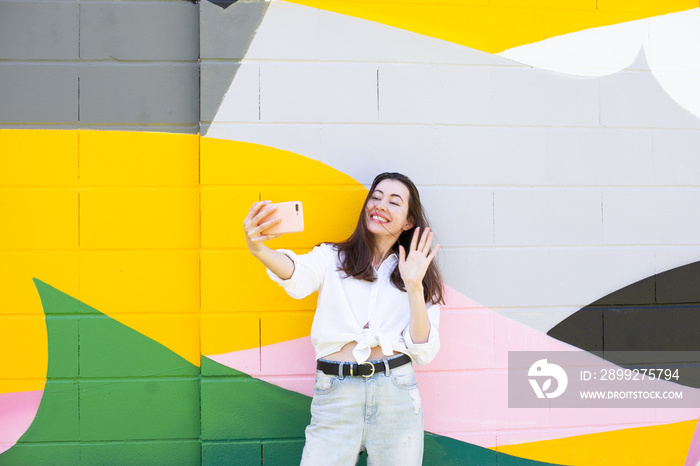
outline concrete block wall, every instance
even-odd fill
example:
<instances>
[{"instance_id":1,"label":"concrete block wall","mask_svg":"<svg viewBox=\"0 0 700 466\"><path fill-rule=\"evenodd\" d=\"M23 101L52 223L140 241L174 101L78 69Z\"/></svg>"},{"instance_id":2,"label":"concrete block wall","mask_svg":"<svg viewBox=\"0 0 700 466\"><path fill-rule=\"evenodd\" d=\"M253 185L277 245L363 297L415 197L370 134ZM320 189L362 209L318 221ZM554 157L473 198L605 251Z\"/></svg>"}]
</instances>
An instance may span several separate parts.
<instances>
[{"instance_id":1,"label":"concrete block wall","mask_svg":"<svg viewBox=\"0 0 700 466\"><path fill-rule=\"evenodd\" d=\"M566 2L510 1L349 1L0 0L0 224L0 376L0 464L94 464L108 461L183 464L297 464L302 449L314 371L309 335L315 301L288 298L246 251L240 224L253 200L302 200L307 220L305 233L284 237L270 244L303 253L321 241L341 241L352 229L367 186L380 171L402 171L416 181L443 250L439 258L449 292L441 314L442 351L433 363L418 369L427 430L425 464L695 464L700 458L699 405L679 409L517 410L507 407L508 351L535 350L588 352L603 349L699 350L688 329L700 322L696 293L700 222L692 215L700 190L700 111L690 78L700 75L696 42L700 7L696 0L641 4L625 0ZM670 385L695 393L700 387L690 382ZM655 327L670 334L665 343L655 338ZM600 323L610 318L605 340Z\"/></svg>"}]
</instances>

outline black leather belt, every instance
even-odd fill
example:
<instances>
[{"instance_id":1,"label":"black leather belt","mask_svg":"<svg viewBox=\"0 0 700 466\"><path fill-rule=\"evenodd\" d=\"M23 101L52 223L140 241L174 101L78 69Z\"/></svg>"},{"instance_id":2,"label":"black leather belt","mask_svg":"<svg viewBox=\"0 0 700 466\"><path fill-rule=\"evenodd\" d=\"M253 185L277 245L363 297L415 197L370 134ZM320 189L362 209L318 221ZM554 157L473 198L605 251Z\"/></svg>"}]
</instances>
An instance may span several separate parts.
<instances>
[{"instance_id":1,"label":"black leather belt","mask_svg":"<svg viewBox=\"0 0 700 466\"><path fill-rule=\"evenodd\" d=\"M386 372L385 361L375 362L368 361L362 364L346 362L335 362L318 360L316 368L328 375L339 375L340 367L342 364L342 376L361 376L367 378L372 377L375 373ZM387 361L390 369L396 368L411 362L410 356L404 354L392 358Z\"/></svg>"}]
</instances>

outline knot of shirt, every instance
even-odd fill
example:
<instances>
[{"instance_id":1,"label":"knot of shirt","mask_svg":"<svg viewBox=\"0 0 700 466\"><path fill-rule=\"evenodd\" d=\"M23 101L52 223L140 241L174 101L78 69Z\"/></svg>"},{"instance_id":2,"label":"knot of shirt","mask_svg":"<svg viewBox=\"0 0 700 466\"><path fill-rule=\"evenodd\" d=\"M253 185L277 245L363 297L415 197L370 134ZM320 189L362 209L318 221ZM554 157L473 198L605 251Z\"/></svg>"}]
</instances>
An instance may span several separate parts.
<instances>
[{"instance_id":1,"label":"knot of shirt","mask_svg":"<svg viewBox=\"0 0 700 466\"><path fill-rule=\"evenodd\" d=\"M379 334L368 328L364 328L359 336L355 340L357 344L353 351L353 355L358 363L362 364L368 360L370 356L372 347L380 346L384 355L389 356L393 355L393 347L389 338L385 335Z\"/></svg>"}]
</instances>

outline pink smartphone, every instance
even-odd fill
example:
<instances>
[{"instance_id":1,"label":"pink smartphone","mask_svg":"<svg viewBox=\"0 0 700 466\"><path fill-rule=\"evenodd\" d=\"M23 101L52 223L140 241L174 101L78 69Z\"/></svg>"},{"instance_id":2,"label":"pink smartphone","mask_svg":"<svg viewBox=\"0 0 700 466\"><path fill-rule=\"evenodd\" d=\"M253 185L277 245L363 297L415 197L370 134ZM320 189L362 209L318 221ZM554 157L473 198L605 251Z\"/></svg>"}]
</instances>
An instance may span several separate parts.
<instances>
[{"instance_id":1,"label":"pink smartphone","mask_svg":"<svg viewBox=\"0 0 700 466\"><path fill-rule=\"evenodd\" d=\"M292 201L280 203L272 203L268 206L276 206L277 210L272 213L261 220L259 224L263 223L279 216L282 220L277 224L272 226L264 231L263 234L280 234L301 232L304 228L302 203L299 201Z\"/></svg>"}]
</instances>

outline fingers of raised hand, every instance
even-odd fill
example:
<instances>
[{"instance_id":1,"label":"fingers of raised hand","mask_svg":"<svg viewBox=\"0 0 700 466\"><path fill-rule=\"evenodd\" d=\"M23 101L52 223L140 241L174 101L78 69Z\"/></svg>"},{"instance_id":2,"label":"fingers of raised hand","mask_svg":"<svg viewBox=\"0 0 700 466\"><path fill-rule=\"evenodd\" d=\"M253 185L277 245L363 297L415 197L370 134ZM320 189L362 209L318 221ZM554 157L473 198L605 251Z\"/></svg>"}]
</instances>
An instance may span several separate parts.
<instances>
[{"instance_id":1,"label":"fingers of raised hand","mask_svg":"<svg viewBox=\"0 0 700 466\"><path fill-rule=\"evenodd\" d=\"M430 250L430 246L431 246L434 235L430 228L426 228L421 236L421 238L417 248L417 250L427 255Z\"/></svg>"},{"instance_id":2,"label":"fingers of raised hand","mask_svg":"<svg viewBox=\"0 0 700 466\"><path fill-rule=\"evenodd\" d=\"M416 250L417 245L419 237L420 227L416 227L414 230L411 240L411 242L409 252Z\"/></svg>"},{"instance_id":3,"label":"fingers of raised hand","mask_svg":"<svg viewBox=\"0 0 700 466\"><path fill-rule=\"evenodd\" d=\"M265 235L264 231L281 221L281 217L275 217L275 218L260 224L256 226L255 222L251 222L249 226L251 228L246 228L246 232L251 241L257 242L258 241L265 241L279 237L282 234L277 234Z\"/></svg>"},{"instance_id":4,"label":"fingers of raised hand","mask_svg":"<svg viewBox=\"0 0 700 466\"><path fill-rule=\"evenodd\" d=\"M274 239L279 237L283 235L281 234L272 234L270 235L262 235L252 238L251 237L251 241L256 242L262 242Z\"/></svg>"},{"instance_id":5,"label":"fingers of raised hand","mask_svg":"<svg viewBox=\"0 0 700 466\"><path fill-rule=\"evenodd\" d=\"M270 212L266 208L271 202L269 199L264 201L254 202L249 211L246 217L246 220L252 220L263 212ZM276 207L274 206L269 209L273 209Z\"/></svg>"},{"instance_id":6,"label":"fingers of raised hand","mask_svg":"<svg viewBox=\"0 0 700 466\"><path fill-rule=\"evenodd\" d=\"M428 261L432 261L440 247L440 246L438 243L432 250L428 256L428 258L427 256Z\"/></svg>"}]
</instances>

